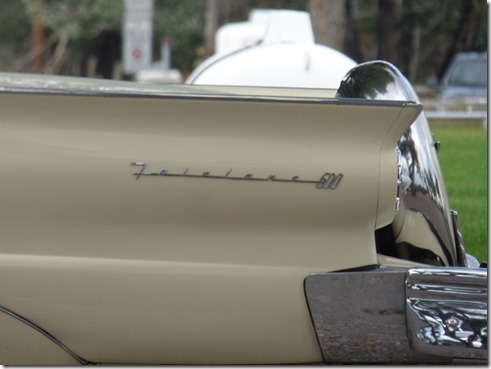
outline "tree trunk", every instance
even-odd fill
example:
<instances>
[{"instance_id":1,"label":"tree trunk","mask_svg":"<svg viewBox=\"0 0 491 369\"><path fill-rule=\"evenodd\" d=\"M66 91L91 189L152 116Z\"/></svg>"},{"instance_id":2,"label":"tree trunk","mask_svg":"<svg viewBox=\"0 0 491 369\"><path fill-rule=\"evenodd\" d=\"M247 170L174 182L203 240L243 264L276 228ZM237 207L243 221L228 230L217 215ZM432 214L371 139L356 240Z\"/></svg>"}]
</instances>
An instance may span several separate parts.
<instances>
[{"instance_id":1,"label":"tree trunk","mask_svg":"<svg viewBox=\"0 0 491 369\"><path fill-rule=\"evenodd\" d=\"M207 0L206 4L205 17L205 30L204 34L205 42L205 57L208 57L214 54L215 50L215 34L218 28L220 0Z\"/></svg>"},{"instance_id":2,"label":"tree trunk","mask_svg":"<svg viewBox=\"0 0 491 369\"><path fill-rule=\"evenodd\" d=\"M362 51L361 53L360 37L356 21L356 15L355 0L347 0L346 5L346 17L347 23L346 30L347 28L346 34L344 50L347 55L359 63L363 62Z\"/></svg>"},{"instance_id":3,"label":"tree trunk","mask_svg":"<svg viewBox=\"0 0 491 369\"><path fill-rule=\"evenodd\" d=\"M402 6L402 0L379 0L378 7L379 5L378 26L378 47L377 58L379 59L388 61L396 65L399 63L399 53L398 51L400 42L401 34Z\"/></svg>"},{"instance_id":4,"label":"tree trunk","mask_svg":"<svg viewBox=\"0 0 491 369\"><path fill-rule=\"evenodd\" d=\"M311 16L316 43L328 46L340 51L344 52L345 41L346 39L347 15L347 9L346 0L309 0L308 6L308 10Z\"/></svg>"},{"instance_id":5,"label":"tree trunk","mask_svg":"<svg viewBox=\"0 0 491 369\"><path fill-rule=\"evenodd\" d=\"M61 34L56 47L54 54L51 59L47 64L45 70L47 74L59 74L64 62L65 58L66 47L67 47L69 40L69 36L65 33Z\"/></svg>"},{"instance_id":6,"label":"tree trunk","mask_svg":"<svg viewBox=\"0 0 491 369\"><path fill-rule=\"evenodd\" d=\"M45 36L43 20L42 18L43 4L42 0L33 0L32 5L33 5L35 14L32 20L31 36L32 42L32 52L33 56L32 67L32 73L44 73L44 53L45 49L44 46Z\"/></svg>"},{"instance_id":7,"label":"tree trunk","mask_svg":"<svg viewBox=\"0 0 491 369\"><path fill-rule=\"evenodd\" d=\"M409 60L409 75L408 80L414 83L416 80L418 71L419 63L420 46L421 34L421 30L419 26L416 26L412 31L411 54Z\"/></svg>"}]
</instances>

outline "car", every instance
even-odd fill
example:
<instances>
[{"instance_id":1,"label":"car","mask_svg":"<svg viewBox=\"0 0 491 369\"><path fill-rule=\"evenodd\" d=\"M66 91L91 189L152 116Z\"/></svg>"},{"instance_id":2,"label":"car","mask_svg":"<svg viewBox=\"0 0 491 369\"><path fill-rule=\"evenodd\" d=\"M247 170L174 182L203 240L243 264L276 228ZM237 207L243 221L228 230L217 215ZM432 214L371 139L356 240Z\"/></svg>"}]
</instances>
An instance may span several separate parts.
<instances>
[{"instance_id":1,"label":"car","mask_svg":"<svg viewBox=\"0 0 491 369\"><path fill-rule=\"evenodd\" d=\"M457 214L449 206L435 145L418 99L408 82L392 64L377 61L360 64L349 71L337 89L199 85L153 85L53 76L0 73L0 169L2 176L0 218L0 363L4 365L169 364L470 363L487 364L487 271L465 252Z\"/></svg>"},{"instance_id":2,"label":"car","mask_svg":"<svg viewBox=\"0 0 491 369\"><path fill-rule=\"evenodd\" d=\"M440 86L441 102L474 102L487 103L487 52L463 52L455 55L443 77Z\"/></svg>"}]
</instances>

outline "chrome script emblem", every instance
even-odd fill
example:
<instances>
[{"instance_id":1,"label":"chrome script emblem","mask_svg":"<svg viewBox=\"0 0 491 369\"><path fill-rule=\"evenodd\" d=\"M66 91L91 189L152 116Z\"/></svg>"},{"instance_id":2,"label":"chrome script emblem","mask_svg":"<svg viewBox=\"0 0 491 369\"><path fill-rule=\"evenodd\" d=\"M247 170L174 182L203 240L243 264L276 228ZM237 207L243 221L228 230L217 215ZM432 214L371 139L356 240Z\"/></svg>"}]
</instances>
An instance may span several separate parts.
<instances>
[{"instance_id":1,"label":"chrome script emblem","mask_svg":"<svg viewBox=\"0 0 491 369\"><path fill-rule=\"evenodd\" d=\"M133 176L138 180L142 177L176 177L199 178L211 179L232 180L254 181L273 182L302 183L314 184L316 189L336 189L344 177L342 173L336 173L326 172L320 176L319 180L312 180L302 179L298 176L293 176L289 178L277 178L277 176L272 174L265 177L258 177L251 173L241 176L236 176L232 175L233 170L229 169L222 174L217 174L205 171L200 174L188 174L190 169L186 168L181 172L175 173L170 173L167 169L162 169L157 172L146 172L148 165L144 162L132 162L130 166L135 166L140 168L139 171L133 172Z\"/></svg>"}]
</instances>

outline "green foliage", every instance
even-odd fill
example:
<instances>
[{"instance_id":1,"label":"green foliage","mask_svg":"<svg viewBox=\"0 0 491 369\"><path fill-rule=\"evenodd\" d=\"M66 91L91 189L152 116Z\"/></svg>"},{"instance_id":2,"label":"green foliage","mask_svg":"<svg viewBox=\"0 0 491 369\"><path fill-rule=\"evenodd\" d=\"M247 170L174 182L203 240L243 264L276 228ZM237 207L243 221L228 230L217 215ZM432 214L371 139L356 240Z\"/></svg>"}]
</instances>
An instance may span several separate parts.
<instances>
[{"instance_id":1,"label":"green foliage","mask_svg":"<svg viewBox=\"0 0 491 369\"><path fill-rule=\"evenodd\" d=\"M443 173L451 207L458 211L463 234L466 251L481 260L487 260L487 166L487 131L480 127L460 126L436 126L432 128L436 140L441 142L439 158Z\"/></svg>"},{"instance_id":2,"label":"green foliage","mask_svg":"<svg viewBox=\"0 0 491 369\"><path fill-rule=\"evenodd\" d=\"M108 54L113 55L112 64L119 56L124 0L0 0L0 70L28 70L30 66L31 24L34 17L39 17L45 25L46 45L46 60L50 60L58 44L61 52L69 56L65 60L67 64L80 64L91 55L98 56L101 63ZM472 46L479 50L487 50L487 28L488 4L483 0L402 0L403 10L401 25L400 69L407 74L409 67L405 61L410 60L412 53L411 44L415 26L421 29L421 43L419 55L419 68L414 76L421 82L429 75L436 74L453 40L466 5L472 2L478 11L478 17L476 21L477 33L472 41ZM172 42L172 65L186 74L194 68L204 44L205 12L207 0L154 0L154 56L158 57L160 40L164 37L170 37ZM221 0L219 22L246 21L250 9L265 8L307 10L310 0ZM374 43L376 38L379 0L348 0L353 8L357 27L360 32L364 56L363 60L372 58L377 47ZM111 53L102 53L109 41ZM37 15L37 5L43 9Z\"/></svg>"},{"instance_id":3,"label":"green foliage","mask_svg":"<svg viewBox=\"0 0 491 369\"><path fill-rule=\"evenodd\" d=\"M404 7L403 28L407 30L412 30L414 27L419 26L424 34L437 31L441 31L454 32L460 18L461 0L447 0L443 1L439 0L404 0Z\"/></svg>"},{"instance_id":4,"label":"green foliage","mask_svg":"<svg viewBox=\"0 0 491 369\"><path fill-rule=\"evenodd\" d=\"M455 37L462 25L463 16L470 3L474 7L471 18L472 25L468 24L465 30L466 36L461 38L466 40L465 51L477 50L482 51L487 50L488 14L488 5L485 0L402 0L402 13L400 21L400 38L397 50L399 57L396 61L398 67L404 74L413 79L412 82L424 83L428 76L439 75L449 59L449 51L454 47ZM377 46L374 41L378 31L379 12L377 12L379 0L352 0L354 5L356 24L362 38L363 60L357 61L365 61L375 57L377 50ZM416 55L417 61L412 60Z\"/></svg>"},{"instance_id":5,"label":"green foliage","mask_svg":"<svg viewBox=\"0 0 491 369\"><path fill-rule=\"evenodd\" d=\"M0 48L2 52L0 54L0 70L9 70L11 66L15 64L16 60L18 59L18 55L22 55L28 52L30 48L30 33L29 18L21 2L20 1L4 0L0 0Z\"/></svg>"},{"instance_id":6,"label":"green foliage","mask_svg":"<svg viewBox=\"0 0 491 369\"><path fill-rule=\"evenodd\" d=\"M172 48L172 64L179 69L188 71L194 67L193 62L197 55L197 49L203 45L204 29L204 15L206 2L202 0L155 0L154 5L154 40L158 43L162 37L170 37Z\"/></svg>"},{"instance_id":7,"label":"green foliage","mask_svg":"<svg viewBox=\"0 0 491 369\"><path fill-rule=\"evenodd\" d=\"M261 8L282 9L301 10L306 11L308 4L308 0L250 0L248 5L251 9L256 8Z\"/></svg>"},{"instance_id":8,"label":"green foliage","mask_svg":"<svg viewBox=\"0 0 491 369\"><path fill-rule=\"evenodd\" d=\"M488 3L483 0L473 0L478 4L479 14L479 21L477 31L477 35L474 44L475 50L483 51L487 51L488 47L488 13L489 15L488 8Z\"/></svg>"},{"instance_id":9,"label":"green foliage","mask_svg":"<svg viewBox=\"0 0 491 369\"><path fill-rule=\"evenodd\" d=\"M30 32L30 27L22 27L30 20L21 2L9 0L0 0L0 42L18 42L29 38Z\"/></svg>"},{"instance_id":10,"label":"green foliage","mask_svg":"<svg viewBox=\"0 0 491 369\"><path fill-rule=\"evenodd\" d=\"M44 0L42 4L42 11L36 9L35 3L30 0L21 0L25 7L26 11L30 18L38 17L47 28L53 33L67 35L70 40L75 40L94 37L106 30L120 30L123 12L123 0Z\"/></svg>"}]
</instances>

